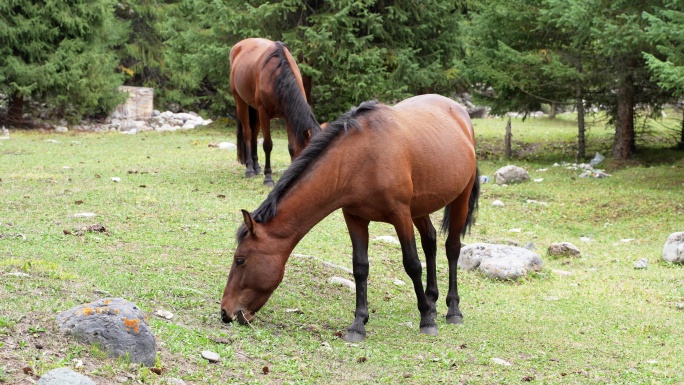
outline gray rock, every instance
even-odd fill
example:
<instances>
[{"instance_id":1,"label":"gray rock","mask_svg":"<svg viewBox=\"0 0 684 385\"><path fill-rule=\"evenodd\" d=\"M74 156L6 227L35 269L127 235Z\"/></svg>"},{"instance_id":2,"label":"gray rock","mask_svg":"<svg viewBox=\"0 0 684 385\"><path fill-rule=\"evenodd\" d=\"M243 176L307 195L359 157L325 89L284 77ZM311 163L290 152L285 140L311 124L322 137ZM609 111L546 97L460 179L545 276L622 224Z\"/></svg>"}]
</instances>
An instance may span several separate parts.
<instances>
[{"instance_id":1,"label":"gray rock","mask_svg":"<svg viewBox=\"0 0 684 385\"><path fill-rule=\"evenodd\" d=\"M198 125L196 121L192 120L188 120L183 124L182 129L193 129Z\"/></svg>"},{"instance_id":2,"label":"gray rock","mask_svg":"<svg viewBox=\"0 0 684 385\"><path fill-rule=\"evenodd\" d=\"M97 343L114 358L128 355L132 363L142 363L147 366L155 366L156 342L148 323L147 318L136 305L122 298L105 298L94 302L78 306L58 314L57 319L60 329L67 334L72 335L80 342L90 344Z\"/></svg>"},{"instance_id":3,"label":"gray rock","mask_svg":"<svg viewBox=\"0 0 684 385\"><path fill-rule=\"evenodd\" d=\"M170 111L166 111L160 114L160 116L164 119L169 119L173 117L174 113Z\"/></svg>"},{"instance_id":4,"label":"gray rock","mask_svg":"<svg viewBox=\"0 0 684 385\"><path fill-rule=\"evenodd\" d=\"M89 378L68 368L57 368L49 371L40 377L40 378L37 382L38 385L96 385L96 383Z\"/></svg>"},{"instance_id":5,"label":"gray rock","mask_svg":"<svg viewBox=\"0 0 684 385\"><path fill-rule=\"evenodd\" d=\"M155 109L154 111L153 109L152 116L153 117L158 117L160 115L160 111Z\"/></svg>"},{"instance_id":6,"label":"gray rock","mask_svg":"<svg viewBox=\"0 0 684 385\"><path fill-rule=\"evenodd\" d=\"M513 280L525 276L530 270L540 271L543 262L539 254L527 249L519 247L507 245L480 243L475 243L462 248L460 257L458 261L458 265L461 269L468 270L472 270L479 269L481 272L490 277L503 280Z\"/></svg>"},{"instance_id":7,"label":"gray rock","mask_svg":"<svg viewBox=\"0 0 684 385\"><path fill-rule=\"evenodd\" d=\"M182 379L174 378L167 378L166 380L166 384L169 385L186 385L186 384Z\"/></svg>"},{"instance_id":8,"label":"gray rock","mask_svg":"<svg viewBox=\"0 0 684 385\"><path fill-rule=\"evenodd\" d=\"M519 183L527 181L531 178L528 173L525 169L512 165L507 166L503 167L496 171L494 177L496 183L500 185L504 184Z\"/></svg>"},{"instance_id":9,"label":"gray rock","mask_svg":"<svg viewBox=\"0 0 684 385\"><path fill-rule=\"evenodd\" d=\"M684 232L675 232L670 235L667 240L664 247L662 255L662 259L669 262L678 263L684 263Z\"/></svg>"},{"instance_id":10,"label":"gray rock","mask_svg":"<svg viewBox=\"0 0 684 385\"><path fill-rule=\"evenodd\" d=\"M504 207L505 205L502 201L497 199L492 202L492 206L495 207Z\"/></svg>"},{"instance_id":11,"label":"gray rock","mask_svg":"<svg viewBox=\"0 0 684 385\"><path fill-rule=\"evenodd\" d=\"M648 260L645 258L643 258L634 263L634 268L637 269L646 269L648 266Z\"/></svg>"},{"instance_id":12,"label":"gray rock","mask_svg":"<svg viewBox=\"0 0 684 385\"><path fill-rule=\"evenodd\" d=\"M68 132L68 128L64 126L57 126L55 129L55 131L61 133Z\"/></svg>"},{"instance_id":13,"label":"gray rock","mask_svg":"<svg viewBox=\"0 0 684 385\"><path fill-rule=\"evenodd\" d=\"M548 253L550 256L573 257L581 257L581 252L577 247L571 243L567 242L561 242L559 243L554 243L549 246Z\"/></svg>"},{"instance_id":14,"label":"gray rock","mask_svg":"<svg viewBox=\"0 0 684 385\"><path fill-rule=\"evenodd\" d=\"M234 144L229 142L220 142L218 146L219 149L228 150L236 150L237 148L238 147Z\"/></svg>"},{"instance_id":15,"label":"gray rock","mask_svg":"<svg viewBox=\"0 0 684 385\"><path fill-rule=\"evenodd\" d=\"M355 283L351 280L339 277L332 277L329 279L329 283L334 284L332 285L344 286L354 290L356 289Z\"/></svg>"},{"instance_id":16,"label":"gray rock","mask_svg":"<svg viewBox=\"0 0 684 385\"><path fill-rule=\"evenodd\" d=\"M208 361L214 363L219 361L220 359L219 353L218 355L217 353L210 351L206 350L201 352L201 356Z\"/></svg>"},{"instance_id":17,"label":"gray rock","mask_svg":"<svg viewBox=\"0 0 684 385\"><path fill-rule=\"evenodd\" d=\"M399 240L396 238L392 236L380 236L373 239L375 241L379 241L388 243L393 244L400 244Z\"/></svg>"}]
</instances>

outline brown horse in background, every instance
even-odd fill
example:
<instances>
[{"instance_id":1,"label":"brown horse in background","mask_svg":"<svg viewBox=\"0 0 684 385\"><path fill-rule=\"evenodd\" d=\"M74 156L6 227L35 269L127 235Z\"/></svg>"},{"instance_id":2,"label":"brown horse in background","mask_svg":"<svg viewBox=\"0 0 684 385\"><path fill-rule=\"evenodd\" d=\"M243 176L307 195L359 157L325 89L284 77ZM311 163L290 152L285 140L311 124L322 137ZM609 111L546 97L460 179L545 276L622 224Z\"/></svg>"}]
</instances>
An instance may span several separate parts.
<instances>
[{"instance_id":1,"label":"brown horse in background","mask_svg":"<svg viewBox=\"0 0 684 385\"><path fill-rule=\"evenodd\" d=\"M293 57L283 43L259 38L251 38L240 41L231 49L230 56L231 71L230 76L230 89L235 100L238 119L237 141L238 159L241 164L246 164L246 176L251 177L260 173L257 150L259 128L264 135L263 148L265 153L264 184L273 186L270 156L273 145L270 133L270 120L274 118L285 118L288 137L288 149L292 160L296 158L308 143L310 139L321 131L320 127L307 101L300 71Z\"/></svg>"},{"instance_id":2,"label":"brown horse in background","mask_svg":"<svg viewBox=\"0 0 684 385\"><path fill-rule=\"evenodd\" d=\"M436 232L428 215L445 206L442 230L447 234L446 247L449 269L446 319L448 323L462 323L457 286L457 266L461 245L459 235L471 224L479 193L473 128L466 109L450 99L437 95L422 95L405 100L392 107L374 102L366 102L348 112L318 135L284 173L265 201L252 213L242 210L244 222L237 234L238 244L222 298L221 311L223 322L229 322L236 318L241 323L249 322L265 303L282 280L287 260L298 242L319 222L341 207L353 245L353 273L356 284L356 305L355 318L345 337L349 342L365 339L365 324L368 320L367 295L369 221L387 222L394 226L401 244L403 265L413 284L421 317L420 332L436 335L436 303L438 296L436 273ZM420 234L427 265L427 287L423 290L421 265L416 247L414 224Z\"/></svg>"}]
</instances>

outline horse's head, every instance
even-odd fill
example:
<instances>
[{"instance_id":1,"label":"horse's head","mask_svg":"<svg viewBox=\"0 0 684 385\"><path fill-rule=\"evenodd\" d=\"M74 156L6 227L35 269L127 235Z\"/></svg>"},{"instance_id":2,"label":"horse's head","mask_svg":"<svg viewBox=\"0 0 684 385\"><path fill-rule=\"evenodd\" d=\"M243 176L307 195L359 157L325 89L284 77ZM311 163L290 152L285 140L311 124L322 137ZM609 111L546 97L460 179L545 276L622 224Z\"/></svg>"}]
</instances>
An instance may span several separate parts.
<instances>
[{"instance_id":1,"label":"horse's head","mask_svg":"<svg viewBox=\"0 0 684 385\"><path fill-rule=\"evenodd\" d=\"M259 226L247 211L242 210L247 233L239 242L224 291L221 303L221 314L223 322L231 322L236 318L242 325L251 321L256 313L264 305L283 279L286 257L279 256L277 252L271 246L277 242L267 235L265 231L260 231Z\"/></svg>"}]
</instances>

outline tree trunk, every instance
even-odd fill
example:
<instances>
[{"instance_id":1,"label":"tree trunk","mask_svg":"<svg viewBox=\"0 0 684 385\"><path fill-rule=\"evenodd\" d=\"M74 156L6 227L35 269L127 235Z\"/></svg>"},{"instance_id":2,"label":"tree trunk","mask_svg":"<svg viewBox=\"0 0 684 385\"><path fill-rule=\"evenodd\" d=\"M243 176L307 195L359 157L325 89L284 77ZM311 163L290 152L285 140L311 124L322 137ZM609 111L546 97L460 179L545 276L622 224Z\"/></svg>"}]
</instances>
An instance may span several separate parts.
<instances>
[{"instance_id":1,"label":"tree trunk","mask_svg":"<svg viewBox=\"0 0 684 385\"><path fill-rule=\"evenodd\" d=\"M615 121L615 133L613 149L613 157L617 159L626 159L630 157L635 149L634 109L634 86L632 76L628 74L619 87L617 93L617 113Z\"/></svg>"},{"instance_id":2,"label":"tree trunk","mask_svg":"<svg viewBox=\"0 0 684 385\"><path fill-rule=\"evenodd\" d=\"M512 143L511 122L511 118L509 117L506 127L505 140L505 158L510 161L512 150Z\"/></svg>"},{"instance_id":3,"label":"tree trunk","mask_svg":"<svg viewBox=\"0 0 684 385\"><path fill-rule=\"evenodd\" d=\"M550 105L549 119L554 119L556 118L556 114L557 106L555 102Z\"/></svg>"},{"instance_id":4,"label":"tree trunk","mask_svg":"<svg viewBox=\"0 0 684 385\"><path fill-rule=\"evenodd\" d=\"M6 123L10 126L18 127L23 124L23 112L24 100L23 96L17 93L13 93L10 97L8 108Z\"/></svg>"},{"instance_id":5,"label":"tree trunk","mask_svg":"<svg viewBox=\"0 0 684 385\"><path fill-rule=\"evenodd\" d=\"M583 160L586 156L586 148L585 127L584 112L583 89L580 81L579 83L578 81L576 93L577 101L576 105L577 107L578 129L578 145L577 156L579 160Z\"/></svg>"},{"instance_id":6,"label":"tree trunk","mask_svg":"<svg viewBox=\"0 0 684 385\"><path fill-rule=\"evenodd\" d=\"M682 122L680 140L679 147L680 149L684 149L684 108L682 111Z\"/></svg>"},{"instance_id":7,"label":"tree trunk","mask_svg":"<svg viewBox=\"0 0 684 385\"><path fill-rule=\"evenodd\" d=\"M308 103L312 108L314 104L311 95L312 85L312 77L307 75L302 75L302 82L304 87L305 93L306 98Z\"/></svg>"}]
</instances>

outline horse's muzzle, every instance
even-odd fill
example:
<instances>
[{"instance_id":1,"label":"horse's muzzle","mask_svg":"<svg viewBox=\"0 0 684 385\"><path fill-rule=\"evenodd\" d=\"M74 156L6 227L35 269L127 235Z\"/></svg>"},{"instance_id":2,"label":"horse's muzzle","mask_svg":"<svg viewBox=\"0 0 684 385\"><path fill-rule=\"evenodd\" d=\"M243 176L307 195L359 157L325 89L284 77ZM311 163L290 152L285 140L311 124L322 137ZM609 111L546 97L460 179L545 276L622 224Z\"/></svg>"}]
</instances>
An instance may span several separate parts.
<instances>
[{"instance_id":1,"label":"horse's muzzle","mask_svg":"<svg viewBox=\"0 0 684 385\"><path fill-rule=\"evenodd\" d=\"M233 321L233 318L230 316L228 314L224 309L221 309L221 317L223 322L225 323L229 323Z\"/></svg>"}]
</instances>

